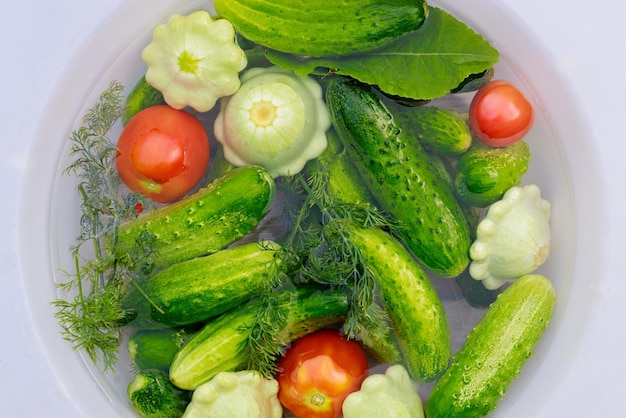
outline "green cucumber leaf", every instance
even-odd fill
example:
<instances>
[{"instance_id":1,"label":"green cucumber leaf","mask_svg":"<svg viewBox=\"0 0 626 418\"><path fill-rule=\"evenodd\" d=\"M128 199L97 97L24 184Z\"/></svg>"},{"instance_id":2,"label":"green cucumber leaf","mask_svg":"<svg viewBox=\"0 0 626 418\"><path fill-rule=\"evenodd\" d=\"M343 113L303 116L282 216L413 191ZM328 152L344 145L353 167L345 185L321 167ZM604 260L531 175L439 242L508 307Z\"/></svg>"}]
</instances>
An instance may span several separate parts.
<instances>
[{"instance_id":1,"label":"green cucumber leaf","mask_svg":"<svg viewBox=\"0 0 626 418\"><path fill-rule=\"evenodd\" d=\"M313 74L322 75L332 73L349 76L367 84L376 85L385 93L401 97L420 100L427 100L443 96L454 90L469 76L487 71L495 65L500 57L498 51L486 40L467 25L443 10L431 6L425 23L417 30L404 35L389 45L371 52L348 55L316 58L304 57L270 50L266 52L268 59L274 64L293 71L302 76Z\"/></svg>"}]
</instances>

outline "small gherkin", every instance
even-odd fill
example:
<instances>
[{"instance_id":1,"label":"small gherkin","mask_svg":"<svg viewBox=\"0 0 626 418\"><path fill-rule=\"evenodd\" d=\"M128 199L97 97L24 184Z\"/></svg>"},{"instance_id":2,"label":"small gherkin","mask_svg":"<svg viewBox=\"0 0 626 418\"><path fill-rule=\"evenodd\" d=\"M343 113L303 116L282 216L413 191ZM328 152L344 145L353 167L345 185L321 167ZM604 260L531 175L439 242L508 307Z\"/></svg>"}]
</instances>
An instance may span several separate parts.
<instances>
[{"instance_id":1,"label":"small gherkin","mask_svg":"<svg viewBox=\"0 0 626 418\"><path fill-rule=\"evenodd\" d=\"M170 381L167 375L164 371L157 369L151 369L138 372L128 386L127 393L130 403L140 416L144 417L159 418L171 418L182 417L186 408L190 401L188 393L175 387Z\"/></svg>"},{"instance_id":2,"label":"small gherkin","mask_svg":"<svg viewBox=\"0 0 626 418\"><path fill-rule=\"evenodd\" d=\"M523 175L527 172L531 157L529 146L525 141L521 140L509 146L494 148L475 141L472 145L459 159L456 168L456 173L454 183L457 194L462 201L472 206L484 208L501 199L505 192L512 187L517 186L521 183Z\"/></svg>"}]
</instances>

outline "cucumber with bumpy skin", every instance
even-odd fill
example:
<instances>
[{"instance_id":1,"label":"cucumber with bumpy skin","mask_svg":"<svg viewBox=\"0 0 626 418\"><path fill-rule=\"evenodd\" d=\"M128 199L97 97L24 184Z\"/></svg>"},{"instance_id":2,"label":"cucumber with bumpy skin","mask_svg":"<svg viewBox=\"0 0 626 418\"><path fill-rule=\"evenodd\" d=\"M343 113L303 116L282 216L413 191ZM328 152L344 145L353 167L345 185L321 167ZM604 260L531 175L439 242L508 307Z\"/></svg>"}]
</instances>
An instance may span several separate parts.
<instances>
[{"instance_id":1,"label":"cucumber with bumpy skin","mask_svg":"<svg viewBox=\"0 0 626 418\"><path fill-rule=\"evenodd\" d=\"M431 281L401 243L390 234L378 228L358 228L353 226L350 230L350 237L365 259L366 266L373 274L380 289L384 307L388 314L392 328L395 334L408 371L418 381L429 382L441 375L448 366L451 355L451 340L448 320L441 301Z\"/></svg>"},{"instance_id":2,"label":"cucumber with bumpy skin","mask_svg":"<svg viewBox=\"0 0 626 418\"><path fill-rule=\"evenodd\" d=\"M517 186L521 183L523 176L527 171L531 158L529 146L525 141L521 140L513 144L503 147L494 148L483 144L477 140L459 159L456 166L456 173L454 181L457 194L462 201L477 207L486 207L501 199L506 191L512 187Z\"/></svg>"},{"instance_id":3,"label":"cucumber with bumpy skin","mask_svg":"<svg viewBox=\"0 0 626 418\"><path fill-rule=\"evenodd\" d=\"M425 0L356 0L336 2L331 5L321 0L285 0L268 2L264 0L215 0L215 9L220 16L229 20L241 35L256 43L278 51L308 56L326 56L369 51L390 43L401 36L420 27L424 22L428 13L428 8ZM336 32L339 27L341 31L341 36Z\"/></svg>"},{"instance_id":4,"label":"cucumber with bumpy skin","mask_svg":"<svg viewBox=\"0 0 626 418\"><path fill-rule=\"evenodd\" d=\"M488 307L496 298L502 289L491 290L486 288L483 283L471 277L468 268L454 278L464 298L471 307L478 309L483 309ZM473 241L475 238L476 230L480 220L480 212L477 208L460 201L460 205L464 212L466 220L470 228L470 236ZM438 169L439 174L441 178L446 180L451 185L453 185L454 179L454 169L448 160L435 155L433 155L431 160Z\"/></svg>"},{"instance_id":5,"label":"cucumber with bumpy skin","mask_svg":"<svg viewBox=\"0 0 626 418\"><path fill-rule=\"evenodd\" d=\"M135 219L120 225L116 244L123 251L131 251L138 237L145 233L154 236L154 249L157 253L154 263L157 269L179 262L215 252L239 240L254 229L268 212L274 199L276 188L275 182L267 170L258 166L246 166L232 170L200 190L172 204L141 215Z\"/></svg>"},{"instance_id":6,"label":"cucumber with bumpy skin","mask_svg":"<svg viewBox=\"0 0 626 418\"><path fill-rule=\"evenodd\" d=\"M332 128L327 133L327 137L328 145L326 149L317 159L309 161L305 167L307 175L312 176L324 174L328 176L328 189L333 198L345 203L354 204L364 204L370 202L372 198L368 190L359 177L355 172L356 169L345 149L341 140Z\"/></svg>"},{"instance_id":7,"label":"cucumber with bumpy skin","mask_svg":"<svg viewBox=\"0 0 626 418\"><path fill-rule=\"evenodd\" d=\"M466 342L454 356L451 365L435 384L428 400L425 413L428 418L467 417L484 417L490 413L501 399L512 382L519 374L526 361L530 358L552 315L556 298L552 284L546 277L536 274L529 274L519 278L498 296L485 315L468 336Z\"/></svg>"},{"instance_id":8,"label":"cucumber with bumpy skin","mask_svg":"<svg viewBox=\"0 0 626 418\"><path fill-rule=\"evenodd\" d=\"M394 332L391 326L387 327L377 326L379 327L368 327L359 332L358 337L361 343L373 357L382 363L392 364L404 364L404 358L401 351L400 345Z\"/></svg>"},{"instance_id":9,"label":"cucumber with bumpy skin","mask_svg":"<svg viewBox=\"0 0 626 418\"><path fill-rule=\"evenodd\" d=\"M430 161L432 167L440 178L440 179L448 184L450 188L454 188L454 181L455 169L452 164L451 161L444 157L437 155L431 155ZM480 219L480 212L477 208L467 204L459 199L456 199L465 216L465 219L469 229L470 237L472 241L475 239L475 232Z\"/></svg>"},{"instance_id":10,"label":"cucumber with bumpy skin","mask_svg":"<svg viewBox=\"0 0 626 418\"><path fill-rule=\"evenodd\" d=\"M462 210L449 183L439 177L437 169L432 166L431 157L412 136L409 127L395 104L372 89L347 79L336 77L328 83L326 98L334 126L337 131L363 180L368 187L378 206L399 221L401 225L399 233L415 256L430 270L443 277L453 277L461 273L469 263L470 232Z\"/></svg>"},{"instance_id":11,"label":"cucumber with bumpy skin","mask_svg":"<svg viewBox=\"0 0 626 418\"><path fill-rule=\"evenodd\" d=\"M451 109L433 106L420 106L418 107L402 108L404 114L413 134L417 137L426 151L442 156L451 157L455 157L459 156L469 149L472 143L472 135L465 118L459 113Z\"/></svg>"},{"instance_id":12,"label":"cucumber with bumpy skin","mask_svg":"<svg viewBox=\"0 0 626 418\"><path fill-rule=\"evenodd\" d=\"M251 332L250 328L263 306L260 299L255 299L232 310L207 323L176 355L170 369L170 379L179 388L192 390L222 371L235 371L248 367L249 354L245 346ZM312 287L303 287L298 289L284 290L274 295L278 311L286 320L280 336L284 342L289 342L322 328L337 324L345 320L348 309L348 295L342 290L322 290Z\"/></svg>"},{"instance_id":13,"label":"cucumber with bumpy skin","mask_svg":"<svg viewBox=\"0 0 626 418\"><path fill-rule=\"evenodd\" d=\"M213 254L177 263L159 271L139 283L133 283L129 291L122 299L122 306L128 313L128 326L139 329L160 329L194 324L209 319L245 302L258 293L269 288L275 277L278 261L276 255L279 245L269 241L247 243L221 250Z\"/></svg>"}]
</instances>

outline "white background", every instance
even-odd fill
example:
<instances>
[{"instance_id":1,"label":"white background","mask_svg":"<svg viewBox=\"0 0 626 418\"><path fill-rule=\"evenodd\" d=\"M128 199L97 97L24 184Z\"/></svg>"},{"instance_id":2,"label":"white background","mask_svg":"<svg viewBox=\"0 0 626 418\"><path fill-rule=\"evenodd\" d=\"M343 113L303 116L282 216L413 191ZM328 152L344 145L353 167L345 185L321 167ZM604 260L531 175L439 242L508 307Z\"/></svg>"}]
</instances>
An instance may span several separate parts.
<instances>
[{"instance_id":1,"label":"white background","mask_svg":"<svg viewBox=\"0 0 626 418\"><path fill-rule=\"evenodd\" d=\"M124 0L34 0L27 2L11 2L0 15L0 107L1 129L0 176L4 198L0 208L1 233L0 246L0 320L2 335L0 342L0 415L9 417L56 416L70 417L78 416L71 404L71 398L64 395L58 386L45 357L45 344L34 333L21 279L16 241L21 193L37 193L37 190L22 190L21 178L28 163L28 152L41 114L51 105L48 100L59 78L68 70L67 64L88 39L94 30L123 4ZM624 101L626 34L621 27L626 9L626 3L611 0L554 2L539 0L502 0L554 57L554 65L572 89L601 154L604 179L610 200L609 221L612 226L605 239L611 252L601 261L608 264L609 277L588 279L602 280L603 286L598 290L602 308L595 313L588 325L588 335L567 377L542 412L542 417L624 416L623 385L626 368L624 364L626 299L623 270L619 268L626 249L623 208L624 200L624 166L626 107ZM585 166L572 168L585 171Z\"/></svg>"}]
</instances>

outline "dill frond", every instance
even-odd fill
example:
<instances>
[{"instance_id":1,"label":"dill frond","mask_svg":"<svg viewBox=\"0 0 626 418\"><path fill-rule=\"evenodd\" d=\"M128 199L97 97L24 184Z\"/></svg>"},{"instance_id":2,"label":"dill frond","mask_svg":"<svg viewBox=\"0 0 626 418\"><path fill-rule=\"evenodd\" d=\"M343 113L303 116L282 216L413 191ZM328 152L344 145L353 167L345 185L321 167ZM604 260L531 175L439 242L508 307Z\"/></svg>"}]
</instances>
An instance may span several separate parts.
<instances>
[{"instance_id":1,"label":"dill frond","mask_svg":"<svg viewBox=\"0 0 626 418\"><path fill-rule=\"evenodd\" d=\"M127 254L115 254L113 250L119 223L136 216L135 205L139 202L150 208L150 201L132 192L122 197L119 192L121 181L115 168L116 145L107 137L121 115L124 107L124 86L115 80L101 95L93 107L86 112L82 120L82 126L72 132L69 138L71 142L70 153L73 160L62 173L76 176L79 180L77 188L81 208L80 231L75 243L69 247L74 259L75 269L73 273L65 272L69 281L58 284L58 288L64 295L51 303L58 309L55 315L62 329L62 336L72 343L75 349L83 351L96 363L102 363L104 370L112 370L117 360L117 355L122 336L120 325L126 314L121 305L125 283L149 271L153 254L151 236L138 239L136 246ZM91 245L89 258L84 258L81 251L85 245Z\"/></svg>"},{"instance_id":2,"label":"dill frond","mask_svg":"<svg viewBox=\"0 0 626 418\"><path fill-rule=\"evenodd\" d=\"M275 375L276 367L276 359L280 354L282 349L288 342L281 339L281 332L285 325L287 320L272 293L267 292L259 296L260 302L260 307L253 323L250 327L250 333L246 343L246 349L248 353L248 370L258 370L265 378L271 378Z\"/></svg>"},{"instance_id":3,"label":"dill frond","mask_svg":"<svg viewBox=\"0 0 626 418\"><path fill-rule=\"evenodd\" d=\"M373 226L393 231L398 228L397 223L369 203L358 204L346 203L336 200L329 189L329 171L318 162L321 166L308 177L302 174L295 176L293 181L298 184L307 198L300 212L306 212L306 226L296 225L298 233L290 244L306 253L301 267L298 273L299 280L303 282L315 282L330 286L339 286L348 290L352 298L347 319L344 324L344 333L350 338L355 338L364 329L386 323L388 319L385 312L377 298L376 281L368 268L363 255L350 238L348 224L353 223L364 227Z\"/></svg>"}]
</instances>

